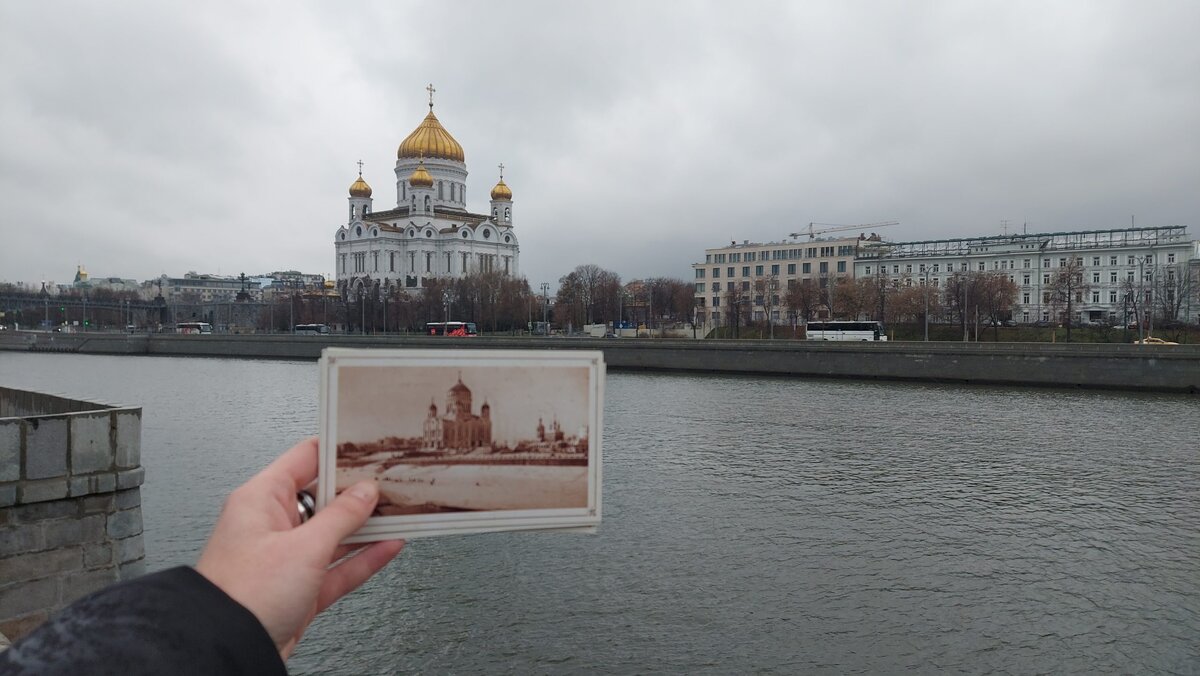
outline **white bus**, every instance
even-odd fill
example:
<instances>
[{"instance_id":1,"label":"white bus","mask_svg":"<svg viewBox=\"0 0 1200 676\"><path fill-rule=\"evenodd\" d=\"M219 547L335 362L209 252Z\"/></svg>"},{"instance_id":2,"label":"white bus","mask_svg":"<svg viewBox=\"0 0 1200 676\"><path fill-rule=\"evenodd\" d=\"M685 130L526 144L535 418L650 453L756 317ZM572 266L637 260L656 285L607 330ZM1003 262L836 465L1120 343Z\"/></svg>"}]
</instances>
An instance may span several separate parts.
<instances>
[{"instance_id":1,"label":"white bus","mask_svg":"<svg viewBox=\"0 0 1200 676\"><path fill-rule=\"evenodd\" d=\"M204 322L181 322L176 324L176 331L180 334L213 334L213 328L211 324Z\"/></svg>"},{"instance_id":2,"label":"white bus","mask_svg":"<svg viewBox=\"0 0 1200 676\"><path fill-rule=\"evenodd\" d=\"M294 334L317 335L324 335L329 333L328 325L320 324L299 324L294 326Z\"/></svg>"},{"instance_id":3,"label":"white bus","mask_svg":"<svg viewBox=\"0 0 1200 676\"><path fill-rule=\"evenodd\" d=\"M834 341L886 341L887 338L880 323L876 321L819 321L806 323L806 340Z\"/></svg>"}]
</instances>

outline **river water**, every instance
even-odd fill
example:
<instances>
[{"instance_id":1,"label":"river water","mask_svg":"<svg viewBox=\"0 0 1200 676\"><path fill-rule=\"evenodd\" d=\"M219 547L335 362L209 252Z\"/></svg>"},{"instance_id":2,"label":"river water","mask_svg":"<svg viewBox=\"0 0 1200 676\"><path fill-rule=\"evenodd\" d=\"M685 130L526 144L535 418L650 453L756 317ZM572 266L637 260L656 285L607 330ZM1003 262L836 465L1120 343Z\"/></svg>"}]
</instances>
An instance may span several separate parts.
<instances>
[{"instance_id":1,"label":"river water","mask_svg":"<svg viewBox=\"0 0 1200 676\"><path fill-rule=\"evenodd\" d=\"M598 534L492 534L413 541L392 566L317 620L289 665L294 673L710 673L1053 672L1200 673L1200 399L1183 396L743 377L614 373L608 379L604 436L604 522ZM316 431L318 369L303 362L0 353L0 384L143 407L144 520L148 569L193 563L226 493L293 442Z\"/></svg>"}]
</instances>

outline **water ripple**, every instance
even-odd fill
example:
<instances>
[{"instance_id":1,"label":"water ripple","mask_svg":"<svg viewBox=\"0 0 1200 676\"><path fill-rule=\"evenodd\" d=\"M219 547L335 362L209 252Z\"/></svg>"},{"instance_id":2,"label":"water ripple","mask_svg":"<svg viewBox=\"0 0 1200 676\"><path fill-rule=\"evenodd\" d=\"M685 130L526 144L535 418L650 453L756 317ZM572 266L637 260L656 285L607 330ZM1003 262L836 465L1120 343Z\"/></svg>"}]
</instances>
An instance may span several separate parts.
<instances>
[{"instance_id":1,"label":"water ripple","mask_svg":"<svg viewBox=\"0 0 1200 676\"><path fill-rule=\"evenodd\" d=\"M290 666L294 673L870 673L906 671L1199 673L1200 619L1200 403L1194 398L1112 393L730 377L610 374L606 401L604 523L598 535L500 534L416 541L398 562L316 621ZM293 441L315 430L316 366L300 363L0 354L0 383L143 405L147 553L154 568L193 560L226 491Z\"/></svg>"}]
</instances>

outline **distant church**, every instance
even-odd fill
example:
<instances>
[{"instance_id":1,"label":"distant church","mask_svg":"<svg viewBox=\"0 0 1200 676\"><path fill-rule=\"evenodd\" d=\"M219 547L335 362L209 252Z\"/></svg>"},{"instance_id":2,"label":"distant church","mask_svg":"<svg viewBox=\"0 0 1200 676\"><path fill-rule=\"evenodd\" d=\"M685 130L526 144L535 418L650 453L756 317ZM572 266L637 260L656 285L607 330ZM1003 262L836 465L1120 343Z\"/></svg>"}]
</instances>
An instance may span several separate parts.
<instances>
[{"instance_id":1,"label":"distant church","mask_svg":"<svg viewBox=\"0 0 1200 676\"><path fill-rule=\"evenodd\" d=\"M449 389L446 401L445 414L439 417L436 404L431 401L423 428L423 437L424 447L428 449L469 450L481 447L489 447L492 442L492 425L490 415L490 406L485 400L477 416L472 411L472 394L470 389L464 385L460 377L457 383Z\"/></svg>"},{"instance_id":2,"label":"distant church","mask_svg":"<svg viewBox=\"0 0 1200 676\"><path fill-rule=\"evenodd\" d=\"M396 178L396 208L375 212L370 187L363 178L360 161L358 177L349 188L348 221L334 232L336 277L340 288L357 295L367 284L415 289L432 277L460 277L473 272L495 272L517 277L519 269L519 245L512 223L513 194L503 179L503 164L499 180L490 193L490 214L478 214L467 211L467 173L464 150L433 114L433 86L429 85L429 112L417 128L399 145L394 173Z\"/></svg>"}]
</instances>

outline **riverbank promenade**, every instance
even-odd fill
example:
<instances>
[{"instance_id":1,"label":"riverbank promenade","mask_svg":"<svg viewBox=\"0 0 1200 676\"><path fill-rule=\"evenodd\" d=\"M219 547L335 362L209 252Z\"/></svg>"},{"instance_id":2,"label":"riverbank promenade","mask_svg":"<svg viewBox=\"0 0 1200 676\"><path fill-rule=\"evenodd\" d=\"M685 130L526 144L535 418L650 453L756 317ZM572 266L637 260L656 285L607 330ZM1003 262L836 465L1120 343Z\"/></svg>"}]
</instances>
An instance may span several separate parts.
<instances>
[{"instance_id":1,"label":"riverbank promenade","mask_svg":"<svg viewBox=\"0 0 1200 676\"><path fill-rule=\"evenodd\" d=\"M1200 345L1167 345L908 342L857 343L731 340L603 339L550 337L488 337L457 339L417 336L379 336L207 335L15 332L0 336L0 350L102 354L316 360L324 347L405 348L603 350L609 369L754 374L777 376L943 382L1191 393L1200 393Z\"/></svg>"}]
</instances>

